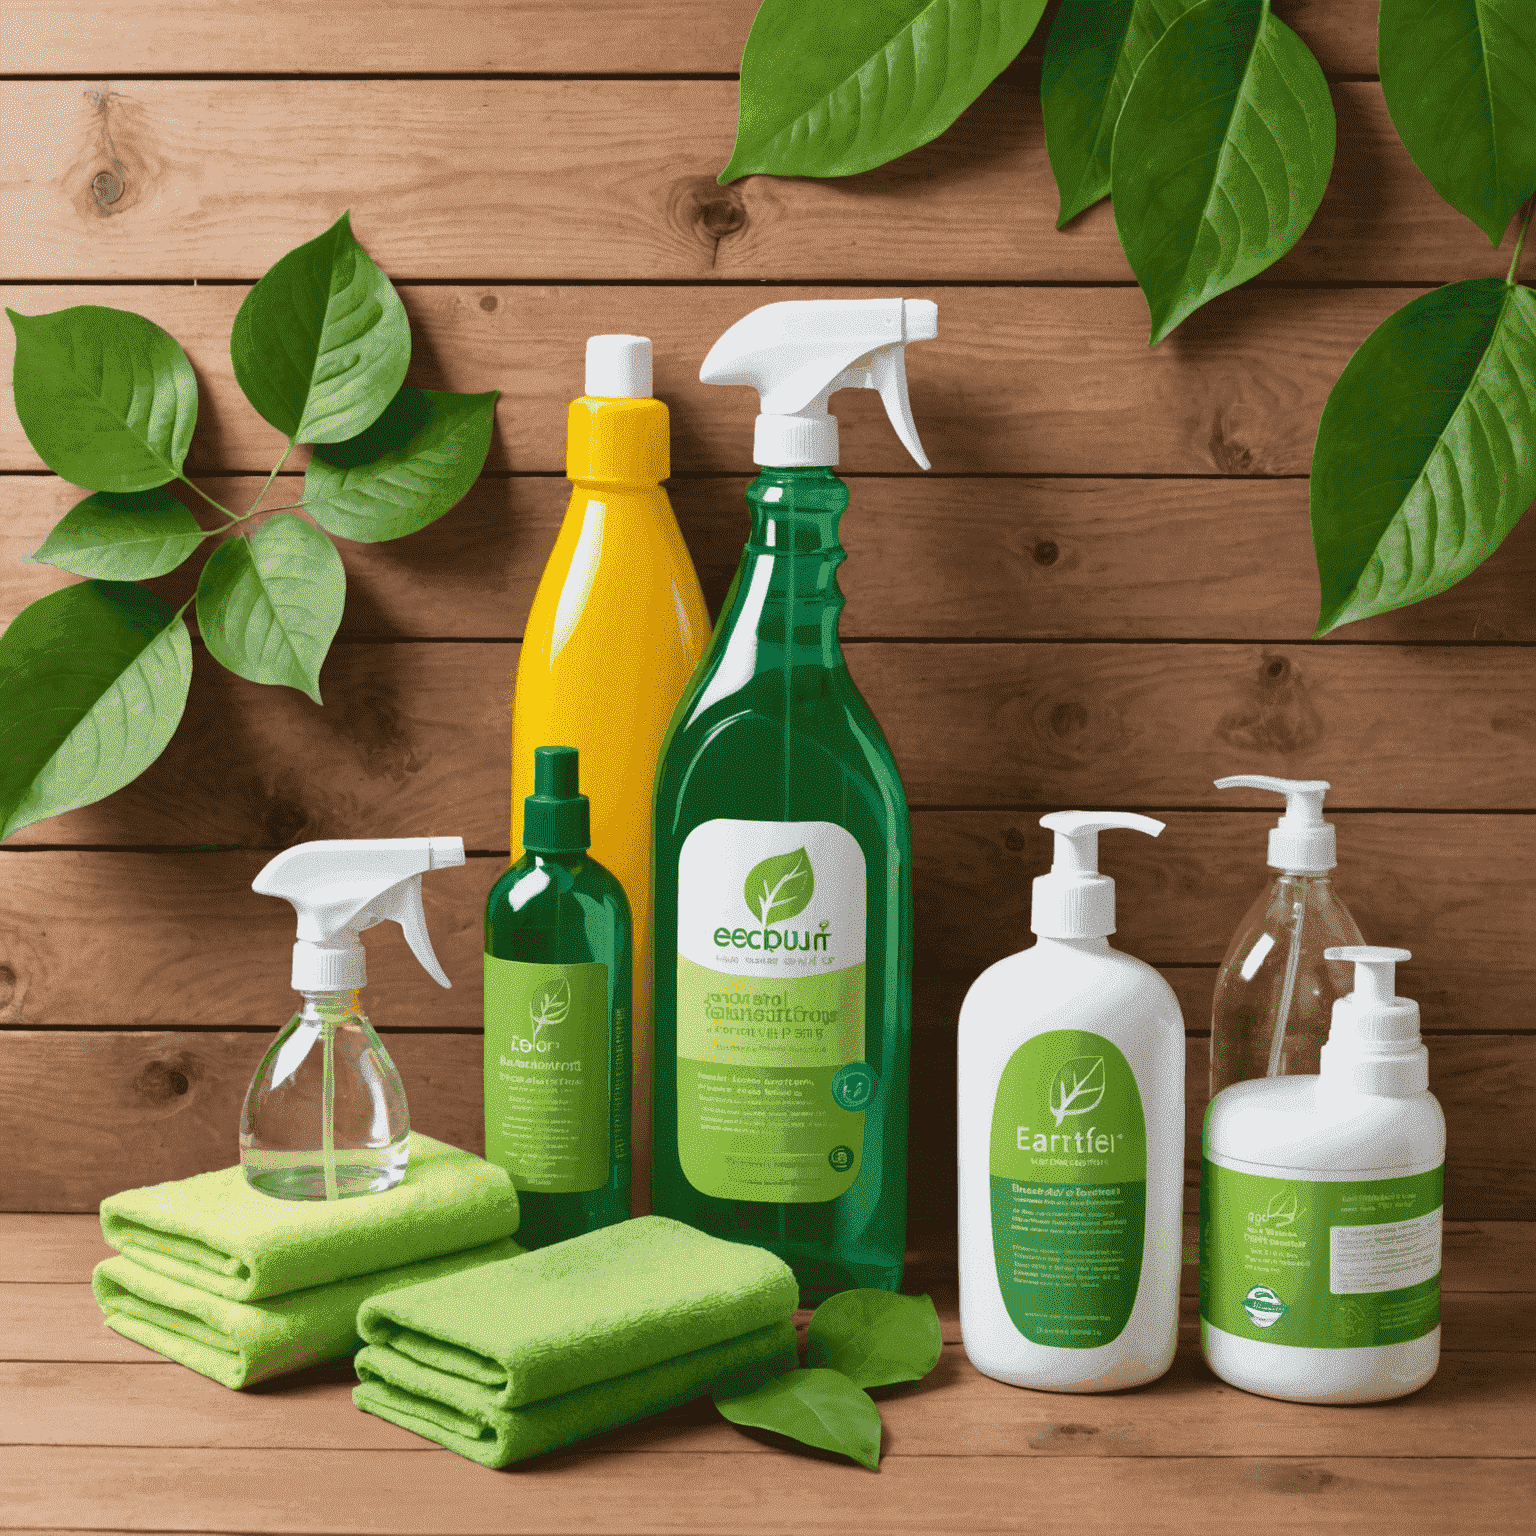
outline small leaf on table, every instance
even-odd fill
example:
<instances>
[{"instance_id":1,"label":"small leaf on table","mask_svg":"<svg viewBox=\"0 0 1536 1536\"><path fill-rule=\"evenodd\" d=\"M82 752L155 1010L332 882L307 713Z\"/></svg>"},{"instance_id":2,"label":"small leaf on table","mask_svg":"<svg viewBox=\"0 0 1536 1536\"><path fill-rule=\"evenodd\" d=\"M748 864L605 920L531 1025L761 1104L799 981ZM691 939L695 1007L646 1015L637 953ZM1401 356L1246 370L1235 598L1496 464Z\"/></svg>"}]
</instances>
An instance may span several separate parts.
<instances>
[{"instance_id":1,"label":"small leaf on table","mask_svg":"<svg viewBox=\"0 0 1536 1536\"><path fill-rule=\"evenodd\" d=\"M377 542L398 538L426 526L458 504L482 471L491 440L496 393L472 394L401 389L380 417L360 435L344 442L317 445L306 472L304 490L305 508L318 524L334 535L362 542Z\"/></svg>"},{"instance_id":2,"label":"small leaf on table","mask_svg":"<svg viewBox=\"0 0 1536 1536\"><path fill-rule=\"evenodd\" d=\"M825 177L855 175L906 153L940 135L1024 47L1038 24L1046 0L883 0L879 3L806 4L804 0L765 0L757 12L742 56L738 131L731 159L718 178L722 185L756 172Z\"/></svg>"},{"instance_id":3,"label":"small leaf on table","mask_svg":"<svg viewBox=\"0 0 1536 1536\"><path fill-rule=\"evenodd\" d=\"M47 563L80 576L126 581L145 580L174 570L196 549L206 535L184 504L164 487L132 493L97 492L78 503L58 523L40 548L27 558L33 563Z\"/></svg>"},{"instance_id":4,"label":"small leaf on table","mask_svg":"<svg viewBox=\"0 0 1536 1536\"><path fill-rule=\"evenodd\" d=\"M1110 193L1110 148L1116 123L1131 82L1145 57L1171 23L1202 0L1063 0L1045 44L1041 91L1047 149L1061 200L1058 228Z\"/></svg>"},{"instance_id":5,"label":"small leaf on table","mask_svg":"<svg viewBox=\"0 0 1536 1536\"><path fill-rule=\"evenodd\" d=\"M161 755L182 716L191 679L191 643L184 623L155 595L132 583L89 581L45 596L21 612L0 638L0 839L40 820L98 801L135 779Z\"/></svg>"},{"instance_id":6,"label":"small leaf on table","mask_svg":"<svg viewBox=\"0 0 1536 1536\"><path fill-rule=\"evenodd\" d=\"M942 1353L942 1332L935 1307L928 1295L913 1297L877 1289L857 1289L834 1295L819 1306L809 1323L807 1365L837 1370L860 1388L920 1380L937 1365Z\"/></svg>"},{"instance_id":7,"label":"small leaf on table","mask_svg":"<svg viewBox=\"0 0 1536 1536\"><path fill-rule=\"evenodd\" d=\"M345 599L345 574L339 554L324 534L292 513L273 516L252 536L236 534L217 548L204 566L196 592L199 629L212 656L227 668L250 681L295 687L319 704L318 675L340 621Z\"/></svg>"},{"instance_id":8,"label":"small leaf on table","mask_svg":"<svg viewBox=\"0 0 1536 1536\"><path fill-rule=\"evenodd\" d=\"M231 355L237 381L256 410L290 440L309 443L334 443L357 436L379 417L402 384L411 354L409 323L398 295L352 234L347 213L329 231L282 257L247 295L236 316L231 337Z\"/></svg>"},{"instance_id":9,"label":"small leaf on table","mask_svg":"<svg viewBox=\"0 0 1536 1536\"><path fill-rule=\"evenodd\" d=\"M1444 199L1476 223L1497 246L1515 212L1536 190L1536 5L1530 0L1382 0L1378 22L1378 55L1382 91L1395 128L1416 164Z\"/></svg>"},{"instance_id":10,"label":"small leaf on table","mask_svg":"<svg viewBox=\"0 0 1536 1536\"><path fill-rule=\"evenodd\" d=\"M124 493L159 487L179 475L195 428L198 401L195 375L183 350L170 334L141 315L89 304L31 317L7 310L16 334L14 377L15 408L32 447L52 471L73 484L100 491Z\"/></svg>"},{"instance_id":11,"label":"small leaf on table","mask_svg":"<svg viewBox=\"0 0 1536 1536\"><path fill-rule=\"evenodd\" d=\"M1331 393L1318 428L1310 485L1311 518L1322 591L1318 635L1355 620L1416 602L1452 587L1492 553L1536 497L1536 291L1496 279L1477 279L1449 285L1422 295L1384 321L1353 355Z\"/></svg>"},{"instance_id":12,"label":"small leaf on table","mask_svg":"<svg viewBox=\"0 0 1536 1536\"><path fill-rule=\"evenodd\" d=\"M744 1395L713 1399L721 1414L734 1423L776 1432L815 1447L843 1454L872 1469L878 1468L882 1427L878 1410L869 1396L838 1371L826 1369L796 1369Z\"/></svg>"},{"instance_id":13,"label":"small leaf on table","mask_svg":"<svg viewBox=\"0 0 1536 1536\"><path fill-rule=\"evenodd\" d=\"M1117 123L1111 155L1111 188L1117 232L1150 308L1154 346L1198 307L1268 268L1291 248L1306 230L1326 190L1334 156L1335 123L1331 97L1321 68L1301 40L1271 13L1265 0L1207 0L1176 20L1147 55L1131 84Z\"/></svg>"}]
</instances>

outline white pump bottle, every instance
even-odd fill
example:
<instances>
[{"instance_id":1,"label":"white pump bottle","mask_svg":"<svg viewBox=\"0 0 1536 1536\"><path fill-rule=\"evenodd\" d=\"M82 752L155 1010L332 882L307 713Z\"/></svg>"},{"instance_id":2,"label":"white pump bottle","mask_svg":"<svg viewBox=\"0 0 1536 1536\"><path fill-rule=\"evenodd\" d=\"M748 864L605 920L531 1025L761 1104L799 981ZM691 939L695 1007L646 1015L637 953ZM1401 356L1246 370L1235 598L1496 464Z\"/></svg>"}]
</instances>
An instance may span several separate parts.
<instances>
[{"instance_id":1,"label":"white pump bottle","mask_svg":"<svg viewBox=\"0 0 1536 1536\"><path fill-rule=\"evenodd\" d=\"M1249 788L1285 795L1286 810L1268 836L1268 864L1275 873L1235 932L1219 972L1213 998L1210 1085L1212 1096L1236 1081L1316 1072L1334 1002L1349 990L1349 967L1325 959L1328 948L1361 945L1361 933L1330 878L1337 861L1335 828L1321 816L1328 781L1296 781L1261 775L1236 775L1214 781L1218 789Z\"/></svg>"},{"instance_id":2,"label":"white pump bottle","mask_svg":"<svg viewBox=\"0 0 1536 1536\"><path fill-rule=\"evenodd\" d=\"M1034 881L1031 927L1039 943L988 968L968 992L960 1014L958 1076L961 1325L965 1351L978 1370L1010 1384L1054 1391L1097 1392L1138 1385L1164 1374L1174 1357L1181 1249L1185 1037L1174 991L1152 967L1107 945L1115 926L1114 881L1098 872L1097 833L1116 827L1159 835L1163 823L1131 813L1062 812L1040 820L1057 837L1053 870Z\"/></svg>"},{"instance_id":3,"label":"white pump bottle","mask_svg":"<svg viewBox=\"0 0 1536 1536\"><path fill-rule=\"evenodd\" d=\"M248 1183L268 1194L294 1200L330 1200L381 1192L402 1180L409 1155L409 1123L404 1090L384 1045L360 1009L357 994L368 978L361 932L386 920L399 923L412 952L439 986L452 986L432 950L422 905L421 874L466 863L460 837L313 841L286 850L267 863L253 883L253 891L289 900L299 917L291 983L305 1001L264 1056L245 1098L240 1134L241 1163Z\"/></svg>"},{"instance_id":4,"label":"white pump bottle","mask_svg":"<svg viewBox=\"0 0 1536 1536\"><path fill-rule=\"evenodd\" d=\"M1320 1074L1240 1082L1219 1093L1206 1112L1201 1199L1201 1339L1210 1368L1232 1385L1262 1395L1313 1403L1371 1402L1401 1396L1427 1383L1437 1367L1445 1126L1440 1106L1428 1090L1428 1056L1420 1038L1418 1004L1394 995L1394 966L1411 958L1405 950L1349 945L1327 951L1328 959L1355 966L1355 990L1334 1004L1330 1035L1321 1052Z\"/></svg>"}]
</instances>

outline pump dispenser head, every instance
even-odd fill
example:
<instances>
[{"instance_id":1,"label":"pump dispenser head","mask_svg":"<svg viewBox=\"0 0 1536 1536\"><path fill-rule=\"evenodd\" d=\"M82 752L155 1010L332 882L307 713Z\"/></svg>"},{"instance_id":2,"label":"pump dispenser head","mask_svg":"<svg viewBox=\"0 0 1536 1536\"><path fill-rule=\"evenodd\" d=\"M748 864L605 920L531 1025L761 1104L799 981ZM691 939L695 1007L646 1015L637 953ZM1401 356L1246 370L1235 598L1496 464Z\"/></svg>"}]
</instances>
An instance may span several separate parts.
<instances>
[{"instance_id":1,"label":"pump dispenser head","mask_svg":"<svg viewBox=\"0 0 1536 1536\"><path fill-rule=\"evenodd\" d=\"M386 920L398 922L413 953L435 982L446 988L452 986L433 952L422 906L420 876L431 870L464 865L465 855L461 837L311 841L283 851L266 865L251 884L254 891L287 899L298 914L297 940L293 950L292 987L300 992L351 991L366 985L366 958L360 935L366 929Z\"/></svg>"},{"instance_id":2,"label":"pump dispenser head","mask_svg":"<svg viewBox=\"0 0 1536 1536\"><path fill-rule=\"evenodd\" d=\"M1395 966L1412 958L1407 950L1364 945L1329 948L1323 953L1326 960L1355 963L1354 991L1334 1003L1329 1038L1321 1053L1321 1075L1324 1085L1351 1092L1398 1096L1423 1091L1428 1088L1428 1057L1420 1036L1420 1008L1415 1001L1394 996Z\"/></svg>"},{"instance_id":3,"label":"pump dispenser head","mask_svg":"<svg viewBox=\"0 0 1536 1536\"><path fill-rule=\"evenodd\" d=\"M578 853L591 846L589 798L579 792L578 749L559 745L545 745L534 749L535 793L524 800L523 842L525 851L540 854L565 854Z\"/></svg>"},{"instance_id":4,"label":"pump dispenser head","mask_svg":"<svg viewBox=\"0 0 1536 1536\"><path fill-rule=\"evenodd\" d=\"M649 398L652 393L652 343L648 337L624 334L607 334L590 337L586 343L584 395L599 398Z\"/></svg>"},{"instance_id":5,"label":"pump dispenser head","mask_svg":"<svg viewBox=\"0 0 1536 1536\"><path fill-rule=\"evenodd\" d=\"M1124 828L1158 836L1166 824L1135 813L1068 811L1043 816L1039 825L1055 833L1055 854L1051 872L1033 880L1031 930L1040 937L1061 938L1103 937L1115 932L1115 887L1113 879L1098 872L1098 835L1101 830Z\"/></svg>"},{"instance_id":6,"label":"pump dispenser head","mask_svg":"<svg viewBox=\"0 0 1536 1536\"><path fill-rule=\"evenodd\" d=\"M1261 775L1237 775L1214 780L1216 788L1248 787L1283 794L1286 798L1286 809L1275 828L1270 831L1267 861L1269 866L1291 873L1323 874L1337 865L1335 827L1322 819L1323 798L1330 787L1329 781L1296 781Z\"/></svg>"},{"instance_id":7,"label":"pump dispenser head","mask_svg":"<svg viewBox=\"0 0 1536 1536\"><path fill-rule=\"evenodd\" d=\"M702 383L751 385L761 393L761 409L754 432L754 462L780 468L836 465L839 460L838 423L828 410L828 398L839 389L854 387L876 389L899 438L923 470L931 468L917 434L908 396L904 354L906 343L938 337L937 306L930 300L889 299L786 301L761 306L734 324L712 347L699 371Z\"/></svg>"}]
</instances>

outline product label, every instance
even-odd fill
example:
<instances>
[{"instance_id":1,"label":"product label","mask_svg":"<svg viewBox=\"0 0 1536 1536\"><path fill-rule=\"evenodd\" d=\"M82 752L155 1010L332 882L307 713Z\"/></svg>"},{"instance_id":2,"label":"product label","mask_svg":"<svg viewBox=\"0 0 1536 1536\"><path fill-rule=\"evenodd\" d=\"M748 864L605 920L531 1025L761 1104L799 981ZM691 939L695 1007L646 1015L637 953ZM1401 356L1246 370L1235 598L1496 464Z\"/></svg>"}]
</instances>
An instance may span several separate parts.
<instances>
[{"instance_id":1,"label":"product label","mask_svg":"<svg viewBox=\"0 0 1536 1536\"><path fill-rule=\"evenodd\" d=\"M1057 1030L1034 1036L1011 1056L1001 1076L993 1110L989 1158L994 1256L1004 1305L1015 1326L1031 1342L1069 1348L1094 1348L1111 1342L1123 1331L1133 1308L1141 1275L1146 1213L1146 1139L1144 1113L1134 1073L1118 1048L1102 1036L1087 1031Z\"/></svg>"},{"instance_id":2,"label":"product label","mask_svg":"<svg viewBox=\"0 0 1536 1536\"><path fill-rule=\"evenodd\" d=\"M1414 1176L1340 1182L1274 1178L1226 1169L1207 1159L1202 1162L1200 1312L1205 1322L1242 1337L1311 1348L1347 1348L1394 1344L1420 1338L1439 1325L1443 1166Z\"/></svg>"},{"instance_id":3,"label":"product label","mask_svg":"<svg viewBox=\"0 0 1536 1536\"><path fill-rule=\"evenodd\" d=\"M517 1190L550 1193L580 1193L603 1187L610 1175L611 1119L608 967L603 964L550 965L507 960L485 955L485 1067L486 1159L508 1171ZM625 1019L615 1018L616 1034L622 1035ZM614 1039L614 1057L622 1052L622 1039Z\"/></svg>"},{"instance_id":4,"label":"product label","mask_svg":"<svg viewBox=\"0 0 1536 1536\"><path fill-rule=\"evenodd\" d=\"M716 819L693 830L680 854L677 983L678 1155L687 1180L703 1194L725 1199L802 1203L832 1200L851 1187L862 1161L864 1113L880 1086L864 1059L865 860L850 832L828 822L768 822Z\"/></svg>"}]
</instances>

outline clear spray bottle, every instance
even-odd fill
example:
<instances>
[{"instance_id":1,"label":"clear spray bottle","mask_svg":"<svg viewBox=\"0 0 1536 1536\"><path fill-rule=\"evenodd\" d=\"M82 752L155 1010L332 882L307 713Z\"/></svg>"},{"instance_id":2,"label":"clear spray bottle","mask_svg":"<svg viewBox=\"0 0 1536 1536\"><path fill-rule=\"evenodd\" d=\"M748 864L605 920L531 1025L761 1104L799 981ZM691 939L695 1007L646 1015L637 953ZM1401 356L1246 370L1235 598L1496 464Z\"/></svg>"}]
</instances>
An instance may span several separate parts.
<instances>
[{"instance_id":1,"label":"clear spray bottle","mask_svg":"<svg viewBox=\"0 0 1536 1536\"><path fill-rule=\"evenodd\" d=\"M1216 788L1253 788L1285 795L1286 811L1269 835L1268 861L1275 874L1239 926L1218 973L1213 1005L1210 1088L1212 1096L1232 1083L1260 1078L1318 1073L1321 1049L1328 1037L1334 1002L1351 992L1351 966L1324 957L1329 948L1364 944L1359 929L1334 887L1330 873L1337 863L1335 828L1321 817L1328 781L1295 781L1260 775L1240 775L1215 780Z\"/></svg>"},{"instance_id":2,"label":"clear spray bottle","mask_svg":"<svg viewBox=\"0 0 1536 1536\"><path fill-rule=\"evenodd\" d=\"M384 1045L359 1006L358 993L368 980L361 932L385 920L398 922L413 953L432 978L446 989L451 986L432 949L421 904L421 874L466 863L461 838L312 841L284 851L268 863L253 882L253 891L289 900L298 915L297 941L293 948L292 985L304 1002L267 1051L248 1090L239 1131L241 1164L248 1183L271 1196L294 1200L332 1200L382 1192L402 1181L409 1156L409 1123L404 1087Z\"/></svg>"}]
</instances>

